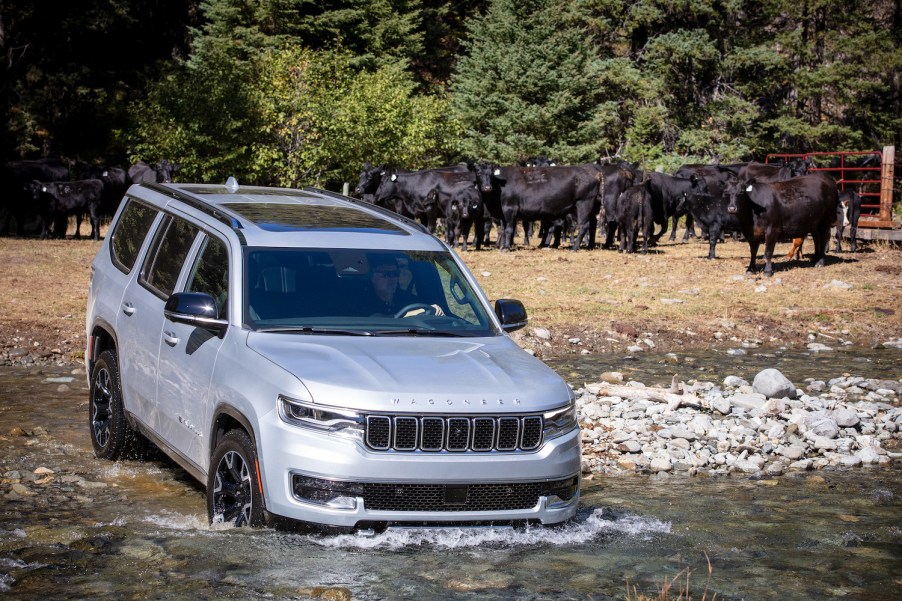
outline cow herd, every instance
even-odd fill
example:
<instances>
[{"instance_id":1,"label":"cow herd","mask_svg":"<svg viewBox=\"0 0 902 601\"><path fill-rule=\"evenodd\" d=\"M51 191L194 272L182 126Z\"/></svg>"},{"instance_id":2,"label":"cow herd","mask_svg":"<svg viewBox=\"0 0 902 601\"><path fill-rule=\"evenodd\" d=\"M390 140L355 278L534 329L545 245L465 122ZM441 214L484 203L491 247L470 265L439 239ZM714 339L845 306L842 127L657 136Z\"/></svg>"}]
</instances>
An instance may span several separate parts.
<instances>
[{"instance_id":1,"label":"cow herd","mask_svg":"<svg viewBox=\"0 0 902 601\"><path fill-rule=\"evenodd\" d=\"M573 249L594 248L599 227L605 249L617 247L621 252L647 252L671 227L670 240L675 240L678 219L685 217L686 229L683 239L695 234L696 223L709 242L708 258L715 259L716 245L726 234L745 237L751 254L748 271L755 272L758 248L764 243L764 274L771 275L774 246L778 240L796 239L797 245L810 233L814 241L813 264L823 265L831 226L837 225L836 249L838 253L844 226L850 226L853 252L861 200L857 192L839 191L833 179L819 171L810 172L812 161L797 159L778 165L755 163L682 165L673 175L644 171L627 162L556 165L542 156L516 165L501 166L485 161L471 161L442 168L410 171L387 165L364 164L355 192L365 200L423 223L432 232L442 219L447 244L467 250L471 229L477 250L486 244L493 225L498 227L497 247L511 251L516 227L522 223L527 245L535 223L539 223L539 246L559 246L563 237L569 238ZM112 215L129 185L141 182L169 182L179 166L166 160L151 164L140 162L127 169L80 164L72 168L58 158L7 162L0 172L0 231L19 234L38 234L42 237L64 237L70 215L76 217L76 238L84 215L91 219L93 239L99 238L99 216Z\"/></svg>"},{"instance_id":2,"label":"cow herd","mask_svg":"<svg viewBox=\"0 0 902 601\"><path fill-rule=\"evenodd\" d=\"M684 165L673 174L645 172L626 162L557 166L546 160L532 160L513 166L499 166L481 160L453 166L412 172L386 165L364 164L355 192L365 200L420 221L433 232L439 219L444 219L446 241L454 248L460 239L465 251L472 226L477 249L486 243L492 224L498 225L497 246L504 251L512 248L514 231L520 222L528 238L534 222L540 223L540 246L557 246L563 234L570 236L573 250L595 247L597 228L601 226L605 249L617 246L621 252L637 252L640 236L642 253L663 237L672 221L670 239L674 241L679 218L685 217L687 227L684 240L695 233L694 225L698 223L709 244L708 258L715 259L716 244L727 234L745 237L750 251L749 273L756 271L757 250L764 244L764 273L771 276L773 252L776 241L794 239L798 242L810 233L814 241L813 264L823 266L831 226L837 225L836 252L839 248L844 226L850 226L853 252L861 200L857 192L840 191L831 176L813 170L811 159L797 159L781 164L741 163L721 165Z\"/></svg>"},{"instance_id":3,"label":"cow herd","mask_svg":"<svg viewBox=\"0 0 902 601\"><path fill-rule=\"evenodd\" d=\"M126 190L132 183L147 182L171 182L178 165L165 160L152 164L138 162L127 169L78 163L72 168L61 159L47 158L34 160L11 161L3 165L0 174L0 230L20 235L37 233L42 238L65 236L69 217L74 216L76 220L75 238L80 237L81 220L86 214L91 222L91 238L99 239L99 220L102 215L113 215Z\"/></svg>"}]
</instances>

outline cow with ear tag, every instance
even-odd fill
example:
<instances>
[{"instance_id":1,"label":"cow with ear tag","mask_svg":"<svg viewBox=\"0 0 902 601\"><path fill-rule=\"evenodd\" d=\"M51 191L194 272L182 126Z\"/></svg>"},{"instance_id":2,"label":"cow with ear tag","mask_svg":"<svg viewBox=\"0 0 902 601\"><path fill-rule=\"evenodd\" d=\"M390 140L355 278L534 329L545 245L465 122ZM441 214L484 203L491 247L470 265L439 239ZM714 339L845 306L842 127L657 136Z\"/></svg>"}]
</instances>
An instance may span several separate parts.
<instances>
[{"instance_id":1,"label":"cow with ear tag","mask_svg":"<svg viewBox=\"0 0 902 601\"><path fill-rule=\"evenodd\" d=\"M823 267L829 238L830 228L836 220L838 200L838 191L835 183L830 177L820 173L816 173L779 182L764 183L754 180L729 182L724 190L729 199L727 211L737 217L742 231L749 244L750 254L749 273L756 272L756 258L761 242L765 244L765 276L773 275L773 251L777 242L811 234L814 242L812 264Z\"/></svg>"}]
</instances>

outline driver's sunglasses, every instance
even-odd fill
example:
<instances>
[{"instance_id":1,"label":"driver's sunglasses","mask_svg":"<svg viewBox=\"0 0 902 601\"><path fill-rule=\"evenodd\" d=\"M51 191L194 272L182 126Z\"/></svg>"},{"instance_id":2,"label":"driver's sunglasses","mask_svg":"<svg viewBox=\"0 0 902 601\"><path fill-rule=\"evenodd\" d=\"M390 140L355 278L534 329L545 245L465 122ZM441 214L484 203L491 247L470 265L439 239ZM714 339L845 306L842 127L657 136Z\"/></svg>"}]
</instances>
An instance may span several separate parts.
<instances>
[{"instance_id":1,"label":"driver's sunglasses","mask_svg":"<svg viewBox=\"0 0 902 601\"><path fill-rule=\"evenodd\" d=\"M377 270L375 274L387 279L392 278L399 278L399 270Z\"/></svg>"}]
</instances>

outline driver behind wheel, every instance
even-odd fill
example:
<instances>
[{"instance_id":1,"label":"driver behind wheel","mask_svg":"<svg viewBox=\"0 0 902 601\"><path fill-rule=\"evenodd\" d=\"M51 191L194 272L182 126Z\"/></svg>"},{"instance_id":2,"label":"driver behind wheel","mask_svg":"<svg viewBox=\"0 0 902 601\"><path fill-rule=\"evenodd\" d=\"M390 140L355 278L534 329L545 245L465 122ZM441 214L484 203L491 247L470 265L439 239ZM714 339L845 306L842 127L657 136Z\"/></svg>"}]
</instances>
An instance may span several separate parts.
<instances>
[{"instance_id":1,"label":"driver behind wheel","mask_svg":"<svg viewBox=\"0 0 902 601\"><path fill-rule=\"evenodd\" d=\"M421 302L415 295L399 286L400 268L397 260L389 255L379 255L370 261L371 285L370 291L373 297L370 301L370 306L374 308L373 316L386 316L409 317L429 312L439 316L445 315L440 305ZM411 305L417 305L399 316L398 314L401 310Z\"/></svg>"}]
</instances>

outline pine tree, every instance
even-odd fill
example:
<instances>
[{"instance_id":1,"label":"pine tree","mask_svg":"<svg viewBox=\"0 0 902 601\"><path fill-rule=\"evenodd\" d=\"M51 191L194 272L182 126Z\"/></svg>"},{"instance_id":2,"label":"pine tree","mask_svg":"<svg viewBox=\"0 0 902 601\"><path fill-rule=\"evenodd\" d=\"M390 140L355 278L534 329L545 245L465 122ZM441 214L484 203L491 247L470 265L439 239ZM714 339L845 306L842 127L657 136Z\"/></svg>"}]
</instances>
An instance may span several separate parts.
<instances>
[{"instance_id":1,"label":"pine tree","mask_svg":"<svg viewBox=\"0 0 902 601\"><path fill-rule=\"evenodd\" d=\"M546 155L564 162L579 162L598 158L603 146L601 139L605 124L598 86L601 73L598 57L577 17L574 3L563 3L547 0L525 3L508 0L493 0L484 16L474 20L468 28L469 39L463 44L467 54L460 58L450 85L453 109L465 130L459 146L462 154L507 163L535 155Z\"/></svg>"}]
</instances>

